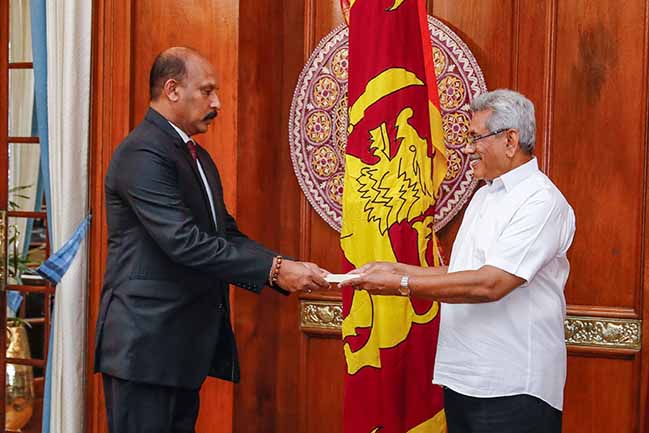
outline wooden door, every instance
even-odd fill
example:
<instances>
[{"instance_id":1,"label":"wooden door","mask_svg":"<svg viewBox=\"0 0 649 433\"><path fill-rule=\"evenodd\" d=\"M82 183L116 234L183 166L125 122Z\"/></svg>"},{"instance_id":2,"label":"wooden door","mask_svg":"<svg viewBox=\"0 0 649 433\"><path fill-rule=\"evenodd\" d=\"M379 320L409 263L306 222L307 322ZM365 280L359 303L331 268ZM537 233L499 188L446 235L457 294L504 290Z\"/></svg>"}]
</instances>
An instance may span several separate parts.
<instances>
[{"instance_id":1,"label":"wooden door","mask_svg":"<svg viewBox=\"0 0 649 433\"><path fill-rule=\"evenodd\" d=\"M430 0L429 12L447 24L468 44L480 64L490 89L506 87L520 90L536 103L538 129L536 154L544 171L552 178L576 210L577 232L570 254L572 269L566 289L568 316L565 326L569 357L563 430L569 433L642 432L649 428L646 418L649 363L642 349L648 345L649 309L644 293L649 287L645 275L649 269L647 225L648 218L647 79L647 0L630 0L623 5L611 0L562 2L554 0ZM283 0L281 7L272 2L241 2L240 58L241 83L259 83L253 88L241 89L239 129L245 140L248 170L241 170L239 184L266 184L261 191L239 188L239 215L243 228L278 245L283 252L318 263L333 271L339 270L338 236L311 208L295 181L287 146L286 116L300 69L320 39L343 21L338 0ZM234 423L235 432L341 432L343 360L340 339L341 308L338 294L310 295L284 300L269 292L257 297L237 291L236 329L242 345L244 381L235 388ZM439 233L445 249L449 252L462 215Z\"/></svg>"},{"instance_id":2,"label":"wooden door","mask_svg":"<svg viewBox=\"0 0 649 433\"><path fill-rule=\"evenodd\" d=\"M570 254L572 269L566 292L569 316L565 326L569 353L564 424L566 433L649 432L646 416L649 364L643 350L649 346L649 308L647 301L649 265L647 223L649 219L647 125L649 103L647 88L649 0L573 0L429 0L429 12L447 24L467 43L481 65L489 89L507 87L520 90L536 102L538 155L543 169L566 195L577 215L577 233ZM338 235L310 207L296 182L288 151L288 111L299 72L319 40L343 21L338 0L198 0L171 1L95 0L95 59L93 77L93 212L103 220L102 178L113 148L140 118L146 104L146 72L155 53L170 44L188 44L204 52L223 74L222 89L225 115L204 140L223 173L227 202L244 232L287 255L315 262L333 271L339 270ZM340 302L337 294L283 297L268 289L258 296L238 289L234 292L235 326L241 359L242 383L233 387L210 379L204 392L198 432L279 433L341 432L343 361L340 339ZM105 226L96 223L92 230L93 250L98 251L91 268L91 342L105 255ZM88 432L105 432L100 382L91 374ZM461 219L461 214L439 233L448 253Z\"/></svg>"},{"instance_id":3,"label":"wooden door","mask_svg":"<svg viewBox=\"0 0 649 433\"><path fill-rule=\"evenodd\" d=\"M91 228L90 236L91 252L90 275L88 347L94 349L95 330L107 251L107 234L103 182L112 153L119 143L133 127L143 120L149 101L148 75L155 56L165 49L174 46L188 46L197 50L215 66L221 83L219 94L223 107L218 118L207 133L196 138L212 155L219 167L224 183L224 194L230 209L236 209L236 182L231 181L236 175L237 145L237 84L238 2L231 0L93 0L93 48L91 122L91 204L96 223ZM208 378L201 392L201 410L197 429L202 433L230 432L232 420L232 384ZM107 432L101 377L92 372L94 354L91 349L88 354L87 408L86 429L90 432Z\"/></svg>"}]
</instances>

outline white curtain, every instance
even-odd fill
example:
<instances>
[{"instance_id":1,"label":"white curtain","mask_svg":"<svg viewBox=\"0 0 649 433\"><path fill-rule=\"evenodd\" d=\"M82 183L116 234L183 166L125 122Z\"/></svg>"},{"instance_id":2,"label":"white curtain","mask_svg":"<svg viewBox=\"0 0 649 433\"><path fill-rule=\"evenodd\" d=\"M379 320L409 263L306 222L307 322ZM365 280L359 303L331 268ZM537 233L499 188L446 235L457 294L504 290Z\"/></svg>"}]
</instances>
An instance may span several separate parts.
<instances>
[{"instance_id":1,"label":"white curtain","mask_svg":"<svg viewBox=\"0 0 649 433\"><path fill-rule=\"evenodd\" d=\"M69 238L88 212L88 185L89 107L91 51L91 0L46 0L49 146L51 190L51 203L53 251L59 248ZM86 241L84 241L74 262L57 287L55 299L55 314L53 328L53 342L50 354L52 364L50 433L82 433L84 428L86 332L87 317L86 310L88 284L87 271L88 254Z\"/></svg>"},{"instance_id":2,"label":"white curtain","mask_svg":"<svg viewBox=\"0 0 649 433\"><path fill-rule=\"evenodd\" d=\"M39 144L12 144L9 149L9 186L10 190L9 199L17 205L19 210L26 211L33 211L35 206L39 164ZM34 91L34 82L33 71L28 69L15 69L10 72L9 135L19 137L31 136L32 130ZM10 34L9 57L11 62L19 62L32 61L32 47L29 0L10 0ZM11 256L14 250L22 254L25 236L26 218L11 218L9 222L9 237L13 236L15 231L19 232L16 242L9 246Z\"/></svg>"}]
</instances>

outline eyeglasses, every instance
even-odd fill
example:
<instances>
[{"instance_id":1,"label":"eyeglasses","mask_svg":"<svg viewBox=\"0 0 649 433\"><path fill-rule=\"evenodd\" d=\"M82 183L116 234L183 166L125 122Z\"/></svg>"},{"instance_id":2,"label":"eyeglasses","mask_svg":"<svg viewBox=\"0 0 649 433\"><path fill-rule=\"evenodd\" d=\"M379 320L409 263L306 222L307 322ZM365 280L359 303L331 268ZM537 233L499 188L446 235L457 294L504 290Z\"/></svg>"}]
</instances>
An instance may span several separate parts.
<instances>
[{"instance_id":1,"label":"eyeglasses","mask_svg":"<svg viewBox=\"0 0 649 433\"><path fill-rule=\"evenodd\" d=\"M489 137L494 136L506 131L511 128L502 128L490 133L482 135L476 136L469 135L467 138L467 144L474 145L477 141L482 140Z\"/></svg>"}]
</instances>

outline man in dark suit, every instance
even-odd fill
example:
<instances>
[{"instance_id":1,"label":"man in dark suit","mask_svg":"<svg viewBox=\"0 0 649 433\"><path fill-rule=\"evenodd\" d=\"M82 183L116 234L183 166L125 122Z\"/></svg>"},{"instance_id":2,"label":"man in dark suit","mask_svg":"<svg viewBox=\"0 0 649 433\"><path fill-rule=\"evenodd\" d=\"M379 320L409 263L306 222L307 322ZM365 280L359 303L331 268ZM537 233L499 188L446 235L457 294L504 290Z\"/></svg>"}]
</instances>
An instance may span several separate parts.
<instances>
[{"instance_id":1,"label":"man in dark suit","mask_svg":"<svg viewBox=\"0 0 649 433\"><path fill-rule=\"evenodd\" d=\"M114 152L105 181L108 230L108 257L96 334L95 371L103 373L108 423L111 433L193 433L198 411L200 387L207 375L237 382L239 375L236 347L230 323L228 284L233 284L258 293L266 283L285 293L306 290L326 289L328 285L322 277L327 273L314 264L287 260L242 234L224 205L222 187L217 168L207 152L190 138L205 131L220 109L217 75L209 62L192 49L177 47L161 52L152 66L150 77L151 103L144 121L129 134Z\"/></svg>"}]
</instances>

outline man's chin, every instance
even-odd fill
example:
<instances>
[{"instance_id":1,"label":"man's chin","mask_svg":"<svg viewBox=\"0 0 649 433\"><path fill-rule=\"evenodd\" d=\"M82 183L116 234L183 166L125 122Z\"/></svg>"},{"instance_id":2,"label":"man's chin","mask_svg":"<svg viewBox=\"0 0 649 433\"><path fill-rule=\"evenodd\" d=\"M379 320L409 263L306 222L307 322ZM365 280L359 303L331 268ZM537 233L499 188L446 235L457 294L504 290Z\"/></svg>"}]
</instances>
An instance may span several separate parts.
<instances>
[{"instance_id":1,"label":"man's chin","mask_svg":"<svg viewBox=\"0 0 649 433\"><path fill-rule=\"evenodd\" d=\"M199 134L207 132L209 124L204 122L200 123L202 124L196 125L196 134Z\"/></svg>"}]
</instances>

